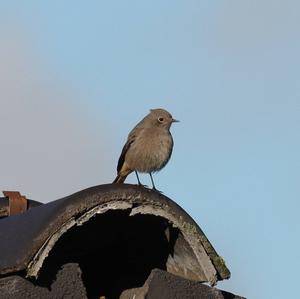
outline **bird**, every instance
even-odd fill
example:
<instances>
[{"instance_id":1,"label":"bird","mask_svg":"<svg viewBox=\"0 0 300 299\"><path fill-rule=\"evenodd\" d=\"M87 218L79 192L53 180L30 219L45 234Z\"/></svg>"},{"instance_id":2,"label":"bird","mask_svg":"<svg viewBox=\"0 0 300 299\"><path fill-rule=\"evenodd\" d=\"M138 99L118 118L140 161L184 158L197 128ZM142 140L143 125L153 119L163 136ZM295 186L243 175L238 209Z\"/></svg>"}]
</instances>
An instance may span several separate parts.
<instances>
[{"instance_id":1,"label":"bird","mask_svg":"<svg viewBox=\"0 0 300 299\"><path fill-rule=\"evenodd\" d=\"M139 185L143 186L140 181L138 173L148 173L150 176L152 184L152 189L157 190L153 180L152 173L157 172L163 168L168 162L171 156L173 148L173 139L170 130L172 123L180 121L173 118L169 112L161 108L150 109L150 113L143 118L132 130L129 134L118 161L117 168L117 176L113 182L114 183L124 183L125 179L130 173L135 172L137 179Z\"/></svg>"}]
</instances>

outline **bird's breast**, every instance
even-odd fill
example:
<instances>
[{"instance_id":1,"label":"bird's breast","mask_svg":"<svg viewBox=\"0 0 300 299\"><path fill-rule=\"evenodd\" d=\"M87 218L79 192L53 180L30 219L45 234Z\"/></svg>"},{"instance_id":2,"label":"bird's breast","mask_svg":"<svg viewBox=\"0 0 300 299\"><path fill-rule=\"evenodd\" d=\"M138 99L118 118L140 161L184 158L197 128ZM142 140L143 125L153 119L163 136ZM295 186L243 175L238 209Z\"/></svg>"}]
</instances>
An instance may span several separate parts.
<instances>
[{"instance_id":1,"label":"bird's breast","mask_svg":"<svg viewBox=\"0 0 300 299\"><path fill-rule=\"evenodd\" d=\"M158 171L165 166L171 156L173 145L172 135L168 132L162 133L158 132L154 133L144 134L136 138L126 156L126 160L134 170L141 172L153 172Z\"/></svg>"}]
</instances>

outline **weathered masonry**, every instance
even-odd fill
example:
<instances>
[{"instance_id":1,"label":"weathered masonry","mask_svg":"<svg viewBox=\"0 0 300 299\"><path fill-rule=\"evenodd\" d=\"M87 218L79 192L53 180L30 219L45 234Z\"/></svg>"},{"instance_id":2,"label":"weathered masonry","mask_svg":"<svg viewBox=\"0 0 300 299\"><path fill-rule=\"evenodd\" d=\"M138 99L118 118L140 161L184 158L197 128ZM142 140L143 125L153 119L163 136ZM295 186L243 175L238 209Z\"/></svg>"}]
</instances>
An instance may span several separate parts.
<instances>
[{"instance_id":1,"label":"weathered masonry","mask_svg":"<svg viewBox=\"0 0 300 299\"><path fill-rule=\"evenodd\" d=\"M15 193L5 193L5 198L0 199L0 212L2 212L0 223L0 298L98 298L113 299L146 298L150 299L193 298L242 298L212 287L220 280L227 279L231 276L223 260L217 253L203 232L190 216L172 200L156 191L129 184L108 184L90 188L61 199L45 204L31 201ZM19 214L10 212L10 208L20 210ZM18 196L23 198L22 203L18 206Z\"/></svg>"}]
</instances>

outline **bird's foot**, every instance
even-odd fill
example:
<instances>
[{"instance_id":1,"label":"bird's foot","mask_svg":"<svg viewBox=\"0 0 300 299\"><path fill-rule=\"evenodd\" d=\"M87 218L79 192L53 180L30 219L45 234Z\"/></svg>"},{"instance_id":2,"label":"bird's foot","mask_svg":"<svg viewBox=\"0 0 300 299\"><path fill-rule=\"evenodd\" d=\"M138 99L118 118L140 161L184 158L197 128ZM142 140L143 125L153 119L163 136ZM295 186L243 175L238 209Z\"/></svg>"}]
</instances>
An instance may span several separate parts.
<instances>
[{"instance_id":1,"label":"bird's foot","mask_svg":"<svg viewBox=\"0 0 300 299\"><path fill-rule=\"evenodd\" d=\"M163 192L157 189L156 189L153 185L152 190L161 194L163 194Z\"/></svg>"},{"instance_id":2,"label":"bird's foot","mask_svg":"<svg viewBox=\"0 0 300 299\"><path fill-rule=\"evenodd\" d=\"M139 183L136 185L144 188L148 189L150 188L146 185Z\"/></svg>"}]
</instances>

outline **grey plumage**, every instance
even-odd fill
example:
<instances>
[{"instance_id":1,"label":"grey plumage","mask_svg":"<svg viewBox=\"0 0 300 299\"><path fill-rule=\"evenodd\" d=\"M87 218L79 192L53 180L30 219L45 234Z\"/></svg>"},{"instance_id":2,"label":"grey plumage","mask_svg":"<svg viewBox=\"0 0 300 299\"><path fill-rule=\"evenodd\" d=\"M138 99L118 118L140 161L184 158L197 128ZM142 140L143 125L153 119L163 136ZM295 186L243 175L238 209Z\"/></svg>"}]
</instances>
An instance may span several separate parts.
<instances>
[{"instance_id":1,"label":"grey plumage","mask_svg":"<svg viewBox=\"0 0 300 299\"><path fill-rule=\"evenodd\" d=\"M140 121L129 134L127 141L123 148L119 159L117 168L118 174L113 183L123 183L128 175L135 170L139 184L141 185L137 172L149 173L151 178L152 183L154 190L155 187L151 173L161 170L167 163L171 157L173 146L173 141L170 129L172 123L177 122L170 113L163 109L152 109L149 114Z\"/></svg>"}]
</instances>

